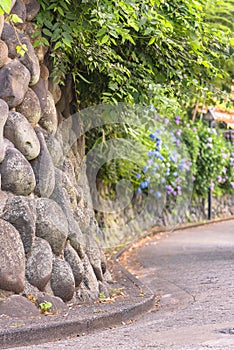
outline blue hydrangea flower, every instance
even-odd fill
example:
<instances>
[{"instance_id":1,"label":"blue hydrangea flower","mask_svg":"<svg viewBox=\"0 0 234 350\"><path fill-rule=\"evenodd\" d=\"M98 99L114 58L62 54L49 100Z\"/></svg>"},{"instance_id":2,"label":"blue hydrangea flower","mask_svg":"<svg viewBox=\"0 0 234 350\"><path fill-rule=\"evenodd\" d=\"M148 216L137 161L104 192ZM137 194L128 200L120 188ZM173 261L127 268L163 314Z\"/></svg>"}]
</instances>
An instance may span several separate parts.
<instances>
[{"instance_id":1,"label":"blue hydrangea flower","mask_svg":"<svg viewBox=\"0 0 234 350\"><path fill-rule=\"evenodd\" d=\"M174 156L172 155L171 154L170 159L173 163L176 163L176 160Z\"/></svg>"},{"instance_id":2,"label":"blue hydrangea flower","mask_svg":"<svg viewBox=\"0 0 234 350\"><path fill-rule=\"evenodd\" d=\"M141 189L144 189L148 187L148 182L147 181L143 181L143 183L142 181L140 185Z\"/></svg>"}]
</instances>

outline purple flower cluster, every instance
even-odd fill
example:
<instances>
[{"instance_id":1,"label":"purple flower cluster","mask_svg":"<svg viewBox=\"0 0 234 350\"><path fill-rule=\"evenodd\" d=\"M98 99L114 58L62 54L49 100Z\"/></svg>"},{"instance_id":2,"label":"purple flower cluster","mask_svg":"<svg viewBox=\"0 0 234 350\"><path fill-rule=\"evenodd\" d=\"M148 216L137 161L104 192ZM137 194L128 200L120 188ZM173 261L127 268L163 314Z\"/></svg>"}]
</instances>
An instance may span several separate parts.
<instances>
[{"instance_id":1,"label":"purple flower cluster","mask_svg":"<svg viewBox=\"0 0 234 350\"><path fill-rule=\"evenodd\" d=\"M180 123L180 116L176 116L175 118L175 122L178 126Z\"/></svg>"},{"instance_id":2,"label":"purple flower cluster","mask_svg":"<svg viewBox=\"0 0 234 350\"><path fill-rule=\"evenodd\" d=\"M179 186L173 187L170 185L166 185L166 191L168 195L174 195L174 196L178 195L182 195L181 187Z\"/></svg>"},{"instance_id":3,"label":"purple flower cluster","mask_svg":"<svg viewBox=\"0 0 234 350\"><path fill-rule=\"evenodd\" d=\"M223 177L219 175L217 178L217 182L220 183L225 183L228 179L228 177L227 176Z\"/></svg>"}]
</instances>

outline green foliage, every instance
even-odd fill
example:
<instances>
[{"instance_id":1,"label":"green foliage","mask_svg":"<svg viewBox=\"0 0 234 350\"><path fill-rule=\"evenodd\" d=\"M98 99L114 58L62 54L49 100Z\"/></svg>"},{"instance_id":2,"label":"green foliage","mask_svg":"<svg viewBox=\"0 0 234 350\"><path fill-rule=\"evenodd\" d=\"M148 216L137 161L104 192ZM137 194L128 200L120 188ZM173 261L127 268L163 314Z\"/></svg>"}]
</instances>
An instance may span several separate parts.
<instances>
[{"instance_id":1,"label":"green foliage","mask_svg":"<svg viewBox=\"0 0 234 350\"><path fill-rule=\"evenodd\" d=\"M207 24L214 30L220 31L229 38L229 43L230 57L225 61L224 66L224 71L227 73L220 79L216 79L215 84L223 90L230 92L232 81L234 78L234 20L233 22L234 14L234 0L204 0L204 8L206 15L205 19Z\"/></svg>"},{"instance_id":2,"label":"green foliage","mask_svg":"<svg viewBox=\"0 0 234 350\"><path fill-rule=\"evenodd\" d=\"M234 31L234 24L233 20L234 12L234 0L208 0L204 1L204 7L206 15L206 20L208 23L212 23L212 25L216 28L221 29L226 32L229 33L233 33Z\"/></svg>"},{"instance_id":3,"label":"green foliage","mask_svg":"<svg viewBox=\"0 0 234 350\"><path fill-rule=\"evenodd\" d=\"M172 0L168 2L164 0L101 1L71 0L40 0L41 10L36 19L38 29L42 29L43 38L39 39L41 31L35 32L35 46L42 43L49 46L49 54L53 61L53 70L51 74L55 81L63 84L68 74L72 75L77 96L78 109L103 102L114 103L122 101L144 105L152 104L161 115L171 119L176 115L184 115L185 108L191 107L195 100L204 100L208 103L224 96L223 85L229 86L233 76L233 22L234 0ZM224 139L200 124L186 126L187 121L181 128L183 140L187 147L192 161L192 171L196 179L194 184L196 192L202 195L206 194L211 182L216 182L218 176L221 176L224 166L228 167L227 161L222 156L226 146ZM104 141L110 138L118 138L129 139L145 143L150 148L146 126L135 129L127 125L116 128L112 126L97 130L87 137L87 151L94 145L100 144L100 153L109 152ZM135 187L140 185L135 176L139 169L127 161L117 159L100 168L99 177L112 187L127 175ZM163 147L162 153L168 164L170 156ZM140 169L146 159L142 156L142 164L138 162ZM168 176L168 184L173 184L173 179ZM234 170L230 167L230 174Z\"/></svg>"},{"instance_id":4,"label":"green foliage","mask_svg":"<svg viewBox=\"0 0 234 350\"><path fill-rule=\"evenodd\" d=\"M195 180L194 187L196 192L201 196L206 196L207 193L212 183L217 183L217 178L222 175L222 171L226 163L227 163L223 155L227 149L226 143L222 134L217 134L216 129L208 128L202 124L197 124L197 134L199 138L199 155L196 161L196 167Z\"/></svg>"},{"instance_id":5,"label":"green foliage","mask_svg":"<svg viewBox=\"0 0 234 350\"><path fill-rule=\"evenodd\" d=\"M50 311L52 306L52 303L51 303L47 301L44 302L39 304L39 306L41 310L42 313L45 313Z\"/></svg>"},{"instance_id":6,"label":"green foliage","mask_svg":"<svg viewBox=\"0 0 234 350\"><path fill-rule=\"evenodd\" d=\"M1 0L0 7L0 15L2 15L6 13L9 14L11 9L11 0Z\"/></svg>"},{"instance_id":7,"label":"green foliage","mask_svg":"<svg viewBox=\"0 0 234 350\"><path fill-rule=\"evenodd\" d=\"M21 43L19 36L14 25L14 24L19 23L23 23L22 19L16 14L10 14L11 6L11 0L2 0L0 6L0 15L4 15L7 14L5 21L10 23L13 27L15 31L15 32L19 45L16 46L16 52L23 57L28 50L26 45Z\"/></svg>"},{"instance_id":8,"label":"green foliage","mask_svg":"<svg viewBox=\"0 0 234 350\"><path fill-rule=\"evenodd\" d=\"M99 292L99 296L98 294L99 299L104 300L102 299L106 299L106 298L105 294L101 292L100 294Z\"/></svg>"},{"instance_id":9,"label":"green foliage","mask_svg":"<svg viewBox=\"0 0 234 350\"><path fill-rule=\"evenodd\" d=\"M213 28L204 21L204 9L202 2L191 0L175 0L168 2L162 0L128 1L112 1L40 0L41 11L37 18L37 22L51 47L50 53L53 59L54 67L52 75L57 82L63 82L67 73L71 73L74 79L79 101L81 107L102 102L110 102L125 101L131 103L156 104L158 100L158 95L175 99L185 103L198 92L202 90L221 75L224 61L229 57L228 42L228 36L224 36L222 31Z\"/></svg>"}]
</instances>

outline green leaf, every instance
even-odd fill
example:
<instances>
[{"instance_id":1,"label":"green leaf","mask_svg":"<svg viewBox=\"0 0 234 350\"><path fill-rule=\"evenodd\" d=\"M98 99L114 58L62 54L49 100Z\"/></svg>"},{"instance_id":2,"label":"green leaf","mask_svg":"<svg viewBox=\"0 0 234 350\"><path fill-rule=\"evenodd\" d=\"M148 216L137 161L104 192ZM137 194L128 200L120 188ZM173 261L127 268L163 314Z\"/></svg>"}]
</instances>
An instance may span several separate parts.
<instances>
[{"instance_id":1,"label":"green leaf","mask_svg":"<svg viewBox=\"0 0 234 350\"><path fill-rule=\"evenodd\" d=\"M156 38L157 37L153 37L149 40L148 45L149 46L151 45L155 42Z\"/></svg>"},{"instance_id":2,"label":"green leaf","mask_svg":"<svg viewBox=\"0 0 234 350\"><path fill-rule=\"evenodd\" d=\"M52 29L53 25L51 21L50 20L46 20L43 22L46 27L50 29Z\"/></svg>"},{"instance_id":3,"label":"green leaf","mask_svg":"<svg viewBox=\"0 0 234 350\"><path fill-rule=\"evenodd\" d=\"M77 74L79 78L80 77L84 82L88 84L92 84L92 82L88 81L85 77L78 72L76 72L76 76Z\"/></svg>"},{"instance_id":4,"label":"green leaf","mask_svg":"<svg viewBox=\"0 0 234 350\"><path fill-rule=\"evenodd\" d=\"M105 34L107 35L104 35L100 41L101 46L102 45L108 42L110 38L109 35Z\"/></svg>"},{"instance_id":5,"label":"green leaf","mask_svg":"<svg viewBox=\"0 0 234 350\"><path fill-rule=\"evenodd\" d=\"M9 14L11 9L11 0L1 0L0 8L4 11L2 12L5 13Z\"/></svg>"},{"instance_id":6,"label":"green leaf","mask_svg":"<svg viewBox=\"0 0 234 350\"><path fill-rule=\"evenodd\" d=\"M67 47L72 48L71 41L66 38L63 38L62 41Z\"/></svg>"},{"instance_id":7,"label":"green leaf","mask_svg":"<svg viewBox=\"0 0 234 350\"><path fill-rule=\"evenodd\" d=\"M50 45L48 41L45 37L42 37L41 42L46 46L50 46Z\"/></svg>"},{"instance_id":8,"label":"green leaf","mask_svg":"<svg viewBox=\"0 0 234 350\"><path fill-rule=\"evenodd\" d=\"M230 38L229 41L230 45L234 47L234 38Z\"/></svg>"},{"instance_id":9,"label":"green leaf","mask_svg":"<svg viewBox=\"0 0 234 350\"><path fill-rule=\"evenodd\" d=\"M106 32L106 28L102 28L97 32L97 36L98 38L103 36Z\"/></svg>"},{"instance_id":10,"label":"green leaf","mask_svg":"<svg viewBox=\"0 0 234 350\"><path fill-rule=\"evenodd\" d=\"M34 41L36 42L33 43L33 47L36 48L39 46L40 46L41 42L42 41L38 39Z\"/></svg>"},{"instance_id":11,"label":"green leaf","mask_svg":"<svg viewBox=\"0 0 234 350\"><path fill-rule=\"evenodd\" d=\"M17 54L21 55L23 58L25 54L28 50L27 46L24 44L22 45L18 45L16 46L16 50Z\"/></svg>"},{"instance_id":12,"label":"green leaf","mask_svg":"<svg viewBox=\"0 0 234 350\"><path fill-rule=\"evenodd\" d=\"M61 42L58 41L55 45L54 48L54 50L56 50L62 46Z\"/></svg>"},{"instance_id":13,"label":"green leaf","mask_svg":"<svg viewBox=\"0 0 234 350\"><path fill-rule=\"evenodd\" d=\"M57 7L59 8L57 9L60 14L60 15L64 17L64 12L62 8L61 7Z\"/></svg>"},{"instance_id":14,"label":"green leaf","mask_svg":"<svg viewBox=\"0 0 234 350\"><path fill-rule=\"evenodd\" d=\"M41 32L39 31L36 32L31 35L32 40L33 39L39 37L41 34Z\"/></svg>"},{"instance_id":15,"label":"green leaf","mask_svg":"<svg viewBox=\"0 0 234 350\"><path fill-rule=\"evenodd\" d=\"M136 21L130 20L129 19L128 25L134 29L134 30L138 32L139 30L139 26Z\"/></svg>"},{"instance_id":16,"label":"green leaf","mask_svg":"<svg viewBox=\"0 0 234 350\"><path fill-rule=\"evenodd\" d=\"M52 36L52 32L48 29L47 28L43 28L42 32L46 35L50 37Z\"/></svg>"},{"instance_id":17,"label":"green leaf","mask_svg":"<svg viewBox=\"0 0 234 350\"><path fill-rule=\"evenodd\" d=\"M18 15L14 14L12 14L11 17L12 22L15 23L23 23L23 21Z\"/></svg>"}]
</instances>

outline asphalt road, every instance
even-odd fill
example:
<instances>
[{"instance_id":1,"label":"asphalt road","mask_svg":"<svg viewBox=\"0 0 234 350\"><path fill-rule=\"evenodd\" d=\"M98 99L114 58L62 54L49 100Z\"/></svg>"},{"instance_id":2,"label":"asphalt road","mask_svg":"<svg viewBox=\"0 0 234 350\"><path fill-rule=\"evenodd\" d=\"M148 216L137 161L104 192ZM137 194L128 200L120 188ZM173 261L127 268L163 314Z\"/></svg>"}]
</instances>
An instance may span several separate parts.
<instances>
[{"instance_id":1,"label":"asphalt road","mask_svg":"<svg viewBox=\"0 0 234 350\"><path fill-rule=\"evenodd\" d=\"M135 320L130 324L77 338L34 346L14 348L20 350L42 350L46 349L87 350L101 349L114 350L152 349L169 350L201 350L205 349L220 350L234 350L234 220L207 226L175 232L148 240L144 246L133 250L130 257L127 256L128 264L133 272L160 297L159 308Z\"/></svg>"}]
</instances>

